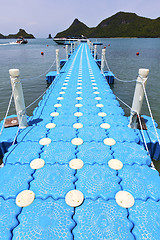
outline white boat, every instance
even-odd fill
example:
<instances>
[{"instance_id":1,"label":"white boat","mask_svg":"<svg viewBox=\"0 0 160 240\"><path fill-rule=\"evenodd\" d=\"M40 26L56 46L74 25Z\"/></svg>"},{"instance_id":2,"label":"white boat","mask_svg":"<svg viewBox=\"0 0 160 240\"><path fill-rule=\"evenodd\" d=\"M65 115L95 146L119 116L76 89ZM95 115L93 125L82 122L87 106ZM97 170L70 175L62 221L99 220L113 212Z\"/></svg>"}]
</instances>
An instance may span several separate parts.
<instances>
[{"instance_id":1,"label":"white boat","mask_svg":"<svg viewBox=\"0 0 160 240\"><path fill-rule=\"evenodd\" d=\"M73 38L56 38L52 39L58 44L69 45L72 43L77 42L87 42L87 38L82 35L81 36L77 38L71 37Z\"/></svg>"}]
</instances>

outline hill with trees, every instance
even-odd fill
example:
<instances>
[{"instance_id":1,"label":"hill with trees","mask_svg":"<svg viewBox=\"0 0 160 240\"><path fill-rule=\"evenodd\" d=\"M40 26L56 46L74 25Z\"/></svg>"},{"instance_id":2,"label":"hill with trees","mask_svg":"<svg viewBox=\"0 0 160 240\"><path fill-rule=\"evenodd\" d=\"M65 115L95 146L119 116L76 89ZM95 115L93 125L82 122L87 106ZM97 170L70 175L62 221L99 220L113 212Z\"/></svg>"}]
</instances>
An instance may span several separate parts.
<instances>
[{"instance_id":1,"label":"hill with trees","mask_svg":"<svg viewBox=\"0 0 160 240\"><path fill-rule=\"evenodd\" d=\"M55 37L77 37L81 35L83 35L89 38L97 38L118 37L123 37L121 38L128 37L149 38L156 38L160 37L160 17L156 19L152 19L138 16L134 13L123 12L119 12L114 15L110 17L105 19L96 26L97 27L89 28L88 26L81 22L76 18L73 22L69 28L64 31L58 33Z\"/></svg>"}]
</instances>

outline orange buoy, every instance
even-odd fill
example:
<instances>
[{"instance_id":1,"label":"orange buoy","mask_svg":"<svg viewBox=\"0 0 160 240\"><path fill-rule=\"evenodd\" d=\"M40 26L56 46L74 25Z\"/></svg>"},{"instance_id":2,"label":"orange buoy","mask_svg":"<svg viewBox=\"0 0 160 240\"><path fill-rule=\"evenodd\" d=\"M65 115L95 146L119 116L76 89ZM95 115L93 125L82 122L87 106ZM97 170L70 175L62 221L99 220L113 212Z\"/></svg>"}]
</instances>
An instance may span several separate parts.
<instances>
[{"instance_id":1,"label":"orange buoy","mask_svg":"<svg viewBox=\"0 0 160 240\"><path fill-rule=\"evenodd\" d=\"M44 55L44 52L41 52L41 55Z\"/></svg>"},{"instance_id":2,"label":"orange buoy","mask_svg":"<svg viewBox=\"0 0 160 240\"><path fill-rule=\"evenodd\" d=\"M138 57L139 53L139 52L137 52L136 54Z\"/></svg>"}]
</instances>

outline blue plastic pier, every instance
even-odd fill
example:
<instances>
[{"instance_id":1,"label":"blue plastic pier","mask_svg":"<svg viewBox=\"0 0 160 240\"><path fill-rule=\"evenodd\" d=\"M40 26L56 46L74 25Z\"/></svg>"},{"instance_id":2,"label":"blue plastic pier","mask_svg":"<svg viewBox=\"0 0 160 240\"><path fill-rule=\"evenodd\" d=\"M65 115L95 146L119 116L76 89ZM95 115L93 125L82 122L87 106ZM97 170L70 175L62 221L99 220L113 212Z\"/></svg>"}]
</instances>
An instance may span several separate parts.
<instances>
[{"instance_id":1,"label":"blue plastic pier","mask_svg":"<svg viewBox=\"0 0 160 240\"><path fill-rule=\"evenodd\" d=\"M128 121L113 94L105 78L100 71L90 52L87 44L83 42L72 55L63 68L62 72L56 77L30 118L29 122L30 126L20 132L15 145L10 147L3 160L5 165L0 171L0 239L7 240L33 240L37 239L46 240L56 240L60 239L71 240L120 240L143 239L160 240L160 178L158 172L150 168L151 160L142 146L138 144L140 140L138 133L127 127ZM69 206L64 202L67 192L74 189L80 190L84 195L84 201L81 206L74 208ZM35 200L30 206L22 208L18 207L15 202L17 195L23 190L31 189L35 194ZM135 200L134 206L128 209L120 207L115 200L116 193L122 190L130 192ZM45 166L37 171L30 168L30 162L36 158L41 158L45 160ZM82 169L74 170L69 167L69 161L75 158L83 159L84 165ZM123 168L119 171L111 169L108 165L108 160L118 158L123 164ZM39 140L45 137L49 138L53 141L47 146L40 145ZM102 141L106 138L113 138L117 143L113 146L108 146ZM71 143L72 139L78 137L83 139L83 145L76 146ZM73 123L83 123L83 129L73 129ZM106 130L99 127L103 123L109 123L112 127ZM47 123L55 123L56 127L52 129L45 128ZM75 117L74 112L82 112L83 116ZM51 116L52 111L60 114L55 117ZM97 114L105 112L106 116L101 117ZM103 104L102 108L96 104ZM83 99L77 100L77 96ZM58 108L56 104L62 104Z\"/></svg>"}]
</instances>

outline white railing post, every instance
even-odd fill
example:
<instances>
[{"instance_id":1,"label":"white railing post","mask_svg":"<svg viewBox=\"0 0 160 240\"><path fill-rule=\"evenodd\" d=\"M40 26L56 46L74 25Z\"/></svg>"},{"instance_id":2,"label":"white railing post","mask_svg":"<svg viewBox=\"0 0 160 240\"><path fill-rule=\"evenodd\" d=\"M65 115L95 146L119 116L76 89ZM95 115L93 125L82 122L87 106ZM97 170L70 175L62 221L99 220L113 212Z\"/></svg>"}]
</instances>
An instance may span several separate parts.
<instances>
[{"instance_id":1,"label":"white railing post","mask_svg":"<svg viewBox=\"0 0 160 240\"><path fill-rule=\"evenodd\" d=\"M90 50L90 41L91 40L87 39L87 43L89 47Z\"/></svg>"},{"instance_id":2,"label":"white railing post","mask_svg":"<svg viewBox=\"0 0 160 240\"><path fill-rule=\"evenodd\" d=\"M56 66L57 74L61 73L60 72L60 66L59 53L59 49L56 49Z\"/></svg>"},{"instance_id":3,"label":"white railing post","mask_svg":"<svg viewBox=\"0 0 160 240\"><path fill-rule=\"evenodd\" d=\"M19 124L19 128L26 128L28 126L27 122L27 118L26 113L24 99L22 87L19 77L19 69L10 69L9 71L11 82L12 88L14 99L16 111Z\"/></svg>"},{"instance_id":4,"label":"white railing post","mask_svg":"<svg viewBox=\"0 0 160 240\"><path fill-rule=\"evenodd\" d=\"M76 48L76 42L74 42L74 52Z\"/></svg>"},{"instance_id":5,"label":"white railing post","mask_svg":"<svg viewBox=\"0 0 160 240\"><path fill-rule=\"evenodd\" d=\"M142 106L143 102L144 94L143 84L145 88L146 87L147 79L148 79L149 69L139 69L139 75L137 79L134 95L132 104L132 108L130 118L130 122L128 126L129 127L135 129L136 129L138 124L137 121L137 114L139 115L141 111Z\"/></svg>"},{"instance_id":6,"label":"white railing post","mask_svg":"<svg viewBox=\"0 0 160 240\"><path fill-rule=\"evenodd\" d=\"M72 53L72 47L73 43L71 43L71 55Z\"/></svg>"},{"instance_id":7,"label":"white railing post","mask_svg":"<svg viewBox=\"0 0 160 240\"><path fill-rule=\"evenodd\" d=\"M103 73L104 69L104 68L105 57L106 49L102 49L101 62L101 73Z\"/></svg>"},{"instance_id":8,"label":"white railing post","mask_svg":"<svg viewBox=\"0 0 160 240\"><path fill-rule=\"evenodd\" d=\"M97 50L97 45L95 45L94 48L94 60L96 60Z\"/></svg>"},{"instance_id":9,"label":"white railing post","mask_svg":"<svg viewBox=\"0 0 160 240\"><path fill-rule=\"evenodd\" d=\"M68 45L66 45L66 60L68 60Z\"/></svg>"}]
</instances>

